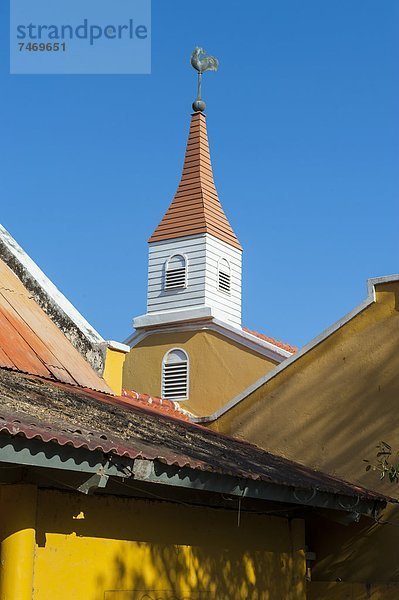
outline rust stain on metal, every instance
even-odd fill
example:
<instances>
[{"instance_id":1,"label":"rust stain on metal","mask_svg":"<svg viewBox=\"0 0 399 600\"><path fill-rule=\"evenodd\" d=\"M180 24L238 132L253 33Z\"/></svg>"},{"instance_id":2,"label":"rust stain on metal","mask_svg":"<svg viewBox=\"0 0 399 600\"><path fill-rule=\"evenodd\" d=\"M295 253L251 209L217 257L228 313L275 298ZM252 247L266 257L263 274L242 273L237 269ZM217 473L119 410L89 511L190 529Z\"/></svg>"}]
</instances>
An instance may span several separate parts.
<instances>
[{"instance_id":1,"label":"rust stain on metal","mask_svg":"<svg viewBox=\"0 0 399 600\"><path fill-rule=\"evenodd\" d=\"M219 200L213 177L206 126L206 117L201 113L194 113L192 116L182 176L175 196L167 212L149 240L149 242L171 239L203 233L208 233L241 250L240 244L224 212Z\"/></svg>"},{"instance_id":2,"label":"rust stain on metal","mask_svg":"<svg viewBox=\"0 0 399 600\"><path fill-rule=\"evenodd\" d=\"M18 278L4 262L0 259L0 366L43 377L94 389L108 393L112 393L104 381L96 374L92 368L31 296Z\"/></svg>"},{"instance_id":3,"label":"rust stain on metal","mask_svg":"<svg viewBox=\"0 0 399 600\"><path fill-rule=\"evenodd\" d=\"M101 451L135 459L157 460L161 463L253 480L257 480L306 490L314 489L331 493L377 500L385 499L382 495L271 454L255 446L194 424L133 405L121 397L114 397L98 392L0 369L0 432L16 435L23 435L29 439L38 438L45 442L55 442L61 445L69 444L75 447Z\"/></svg>"}]
</instances>

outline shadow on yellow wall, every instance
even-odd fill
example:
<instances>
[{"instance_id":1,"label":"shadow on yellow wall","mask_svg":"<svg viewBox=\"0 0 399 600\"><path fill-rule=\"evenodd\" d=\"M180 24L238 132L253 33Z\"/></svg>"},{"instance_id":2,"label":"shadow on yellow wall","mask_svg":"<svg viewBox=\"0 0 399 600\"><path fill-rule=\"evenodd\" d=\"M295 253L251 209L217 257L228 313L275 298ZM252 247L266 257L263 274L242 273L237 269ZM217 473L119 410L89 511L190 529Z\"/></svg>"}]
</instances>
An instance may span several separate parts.
<instances>
[{"instance_id":1,"label":"shadow on yellow wall","mask_svg":"<svg viewBox=\"0 0 399 600\"><path fill-rule=\"evenodd\" d=\"M399 488L386 481L380 482L376 472L365 472L364 458L372 459L375 455L377 443L382 440L395 444L399 427L399 283L378 285L377 301L321 343L287 367L212 425L216 429L250 441L265 449L299 462L393 496L399 496ZM317 552L317 560L313 571L314 579L336 585L336 598L358 598L355 592L350 596L340 595L343 587L337 578L351 585L374 585L373 598L389 583L399 580L397 553L399 538L399 509L392 506L383 517L391 523L383 525L364 520L347 528L334 523L325 523L313 528L312 550ZM314 598L321 599L333 597L330 588L323 587Z\"/></svg>"},{"instance_id":2,"label":"shadow on yellow wall","mask_svg":"<svg viewBox=\"0 0 399 600\"><path fill-rule=\"evenodd\" d=\"M399 313L396 308L399 285L384 285L384 293L380 292L378 301L320 344L285 369L212 424L212 428L250 441L265 449L302 463L340 476L346 479L391 494L396 492L388 483L382 485L374 472L366 473L362 458L374 458L376 445L382 438L395 444L399 423Z\"/></svg>"},{"instance_id":3,"label":"shadow on yellow wall","mask_svg":"<svg viewBox=\"0 0 399 600\"><path fill-rule=\"evenodd\" d=\"M86 497L76 494L63 494L56 492L39 492L37 529L38 537L35 565L34 600L49 600L54 597L81 600L170 600L174 599L261 600L305 600L304 526L302 521L243 513L239 529L236 512L161 502L107 497Z\"/></svg>"},{"instance_id":4,"label":"shadow on yellow wall","mask_svg":"<svg viewBox=\"0 0 399 600\"><path fill-rule=\"evenodd\" d=\"M115 556L112 568L113 578L100 576L97 583L98 590L109 587L104 596L100 593L97 600L104 597L108 600L165 599L208 599L212 600L251 599L273 600L277 599L300 598L303 582L295 584L292 577L295 562L291 556L264 552L243 552L207 547L171 546L148 545L139 544L142 554L141 564L128 561L123 546Z\"/></svg>"}]
</instances>

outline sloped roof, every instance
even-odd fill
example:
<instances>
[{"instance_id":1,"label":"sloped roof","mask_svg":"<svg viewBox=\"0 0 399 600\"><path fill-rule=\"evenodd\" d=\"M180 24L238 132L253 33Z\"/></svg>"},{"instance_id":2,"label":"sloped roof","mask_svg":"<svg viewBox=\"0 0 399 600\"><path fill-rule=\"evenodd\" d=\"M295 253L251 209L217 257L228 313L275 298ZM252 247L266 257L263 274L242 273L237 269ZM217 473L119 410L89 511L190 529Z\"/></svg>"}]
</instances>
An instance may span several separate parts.
<instances>
[{"instance_id":1,"label":"sloped roof","mask_svg":"<svg viewBox=\"0 0 399 600\"><path fill-rule=\"evenodd\" d=\"M189 421L192 416L189 412L184 410L180 407L178 402L152 395L137 392L133 390L122 389L122 396L126 403L133 406L144 407L154 412L169 415L182 420Z\"/></svg>"},{"instance_id":2,"label":"sloped roof","mask_svg":"<svg viewBox=\"0 0 399 600\"><path fill-rule=\"evenodd\" d=\"M48 278L38 266L16 241L6 229L0 224L0 258L16 275L30 295L62 332L83 357L89 362L96 372L102 373L104 368L104 354L101 347L107 344L100 335Z\"/></svg>"},{"instance_id":3,"label":"sloped roof","mask_svg":"<svg viewBox=\"0 0 399 600\"><path fill-rule=\"evenodd\" d=\"M109 393L113 392L93 369L57 326L36 302L13 271L0 259L0 366L13 370L19 371L66 383L87 387Z\"/></svg>"},{"instance_id":4,"label":"sloped roof","mask_svg":"<svg viewBox=\"0 0 399 600\"><path fill-rule=\"evenodd\" d=\"M244 331L260 339L270 343L284 350L293 354L298 351L298 348L289 344L276 339L261 333L257 332L243 326L243 331Z\"/></svg>"},{"instance_id":5,"label":"sloped roof","mask_svg":"<svg viewBox=\"0 0 399 600\"><path fill-rule=\"evenodd\" d=\"M390 499L380 494L352 484L269 453L251 444L169 416L158 414L144 408L130 405L121 397L114 397L98 392L23 374L0 369L0 434L2 433L50 442L125 456L135 459L157 460L170 466L187 467L197 470L285 486L345 495L375 501L386 501Z\"/></svg>"},{"instance_id":6,"label":"sloped roof","mask_svg":"<svg viewBox=\"0 0 399 600\"><path fill-rule=\"evenodd\" d=\"M291 356L272 369L241 393L212 414L204 417L194 417L195 422L209 423L214 421L232 409L251 395L258 389L265 385L272 379L278 376L296 362L318 345L323 343L332 335L361 313L366 310L377 301L376 292L377 286L395 282L399 282L399 274L394 274L390 275L367 279L367 298L357 306L318 335L304 346L299 349Z\"/></svg>"},{"instance_id":7,"label":"sloped roof","mask_svg":"<svg viewBox=\"0 0 399 600\"><path fill-rule=\"evenodd\" d=\"M219 200L213 177L206 125L206 118L204 114L197 112L192 115L182 175L176 194L167 212L148 241L153 242L172 239L204 233L208 233L240 250L240 244L224 212Z\"/></svg>"}]
</instances>

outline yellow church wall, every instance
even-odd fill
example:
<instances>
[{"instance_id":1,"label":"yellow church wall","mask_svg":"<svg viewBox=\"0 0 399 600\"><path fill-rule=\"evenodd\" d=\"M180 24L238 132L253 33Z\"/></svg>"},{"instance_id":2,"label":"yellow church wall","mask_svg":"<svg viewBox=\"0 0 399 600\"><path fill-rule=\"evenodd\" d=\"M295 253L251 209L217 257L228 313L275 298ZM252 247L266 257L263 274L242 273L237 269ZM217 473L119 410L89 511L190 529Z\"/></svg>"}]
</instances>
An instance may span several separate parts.
<instances>
[{"instance_id":1,"label":"yellow church wall","mask_svg":"<svg viewBox=\"0 0 399 600\"><path fill-rule=\"evenodd\" d=\"M379 284L376 290L376 301L317 346L294 362L250 396L211 425L215 429L250 441L265 449L299 462L394 496L399 497L399 487L386 481L380 482L378 474L372 471L366 473L363 458L374 459L378 441L384 440L398 448L399 408L399 283ZM312 598L363 598L366 588L371 598L387 600L399 596L399 589L394 582L399 582L399 570L397 564L397 549L399 542L399 510L392 507L383 518L396 524L381 525L365 520L359 524L348 527L327 522L314 531L312 549L318 556L313 574L318 583L312 583ZM357 586L362 586L362 595L358 595Z\"/></svg>"},{"instance_id":2,"label":"yellow church wall","mask_svg":"<svg viewBox=\"0 0 399 600\"><path fill-rule=\"evenodd\" d=\"M268 450L359 483L366 486L376 487L379 483L374 472L366 473L361 459L374 457L376 444L382 439L395 444L399 423L399 299L399 283L379 285L377 292L377 302L371 305L321 343L292 363L212 424L212 428L246 439ZM386 485L381 488L392 493L392 486Z\"/></svg>"},{"instance_id":3,"label":"yellow church wall","mask_svg":"<svg viewBox=\"0 0 399 600\"><path fill-rule=\"evenodd\" d=\"M108 347L106 350L103 378L116 395L121 395L122 391L122 381L123 367L126 356L126 353Z\"/></svg>"},{"instance_id":4,"label":"yellow church wall","mask_svg":"<svg viewBox=\"0 0 399 600\"><path fill-rule=\"evenodd\" d=\"M193 332L152 333L133 348L126 358L123 375L123 387L157 396L161 396L161 382L162 360L167 351L175 347L183 348L188 353L190 364L190 382L189 399L181 402L182 408L201 416L216 410L275 366L275 362L215 332L208 330Z\"/></svg>"},{"instance_id":5,"label":"yellow church wall","mask_svg":"<svg viewBox=\"0 0 399 600\"><path fill-rule=\"evenodd\" d=\"M194 600L306 600L304 522L242 512L239 528L237 522L237 512L211 509L164 502L101 496L92 496L48 490L37 490L37 504L31 500L36 512L34 547L21 543L20 532L21 521L13 508L7 515L3 509L9 506L0 492L0 523L7 522L7 541L15 537L20 560L35 561L30 583L25 580L25 595L14 594L22 588L14 578L15 589L0 587L1 600L23 600L28 597L34 600L128 600L186 598ZM15 488L14 503L25 496L22 488ZM3 563L4 526L0 548ZM6 565L10 570L15 574L16 565ZM8 499L12 494L12 486L8 491Z\"/></svg>"}]
</instances>

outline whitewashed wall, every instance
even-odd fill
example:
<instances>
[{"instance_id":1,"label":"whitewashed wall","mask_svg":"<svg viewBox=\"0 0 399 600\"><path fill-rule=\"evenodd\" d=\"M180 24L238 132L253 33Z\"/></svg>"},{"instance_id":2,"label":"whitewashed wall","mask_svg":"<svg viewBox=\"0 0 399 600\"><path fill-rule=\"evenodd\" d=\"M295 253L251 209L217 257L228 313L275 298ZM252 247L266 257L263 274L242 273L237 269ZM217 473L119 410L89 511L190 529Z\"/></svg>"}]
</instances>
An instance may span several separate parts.
<instances>
[{"instance_id":1,"label":"whitewashed wall","mask_svg":"<svg viewBox=\"0 0 399 600\"><path fill-rule=\"evenodd\" d=\"M204 306L205 300L206 241L205 233L198 236L183 237L171 240L150 243L149 252L148 292L147 299L147 312L164 311L195 306ZM187 287L183 289L164 290L166 261L173 254L183 254L188 260L188 272Z\"/></svg>"},{"instance_id":2,"label":"whitewashed wall","mask_svg":"<svg viewBox=\"0 0 399 600\"><path fill-rule=\"evenodd\" d=\"M228 244L208 234L198 235L151 243L149 249L148 291L147 302L147 314L163 311L171 311L178 309L208 306L216 309L220 313L224 320L236 326L241 328L241 293L242 253ZM186 288L170 290L164 290L166 261L173 254L183 254L188 260L188 275ZM224 258L229 261L231 268L231 293L227 294L218 290L218 263L220 258Z\"/></svg>"},{"instance_id":3,"label":"whitewashed wall","mask_svg":"<svg viewBox=\"0 0 399 600\"><path fill-rule=\"evenodd\" d=\"M224 314L225 320L241 328L242 285L242 252L226 243L210 235L206 234L206 272L205 301L206 305L213 307ZM218 264L220 258L225 258L229 262L231 269L231 286L230 295L218 290Z\"/></svg>"}]
</instances>

